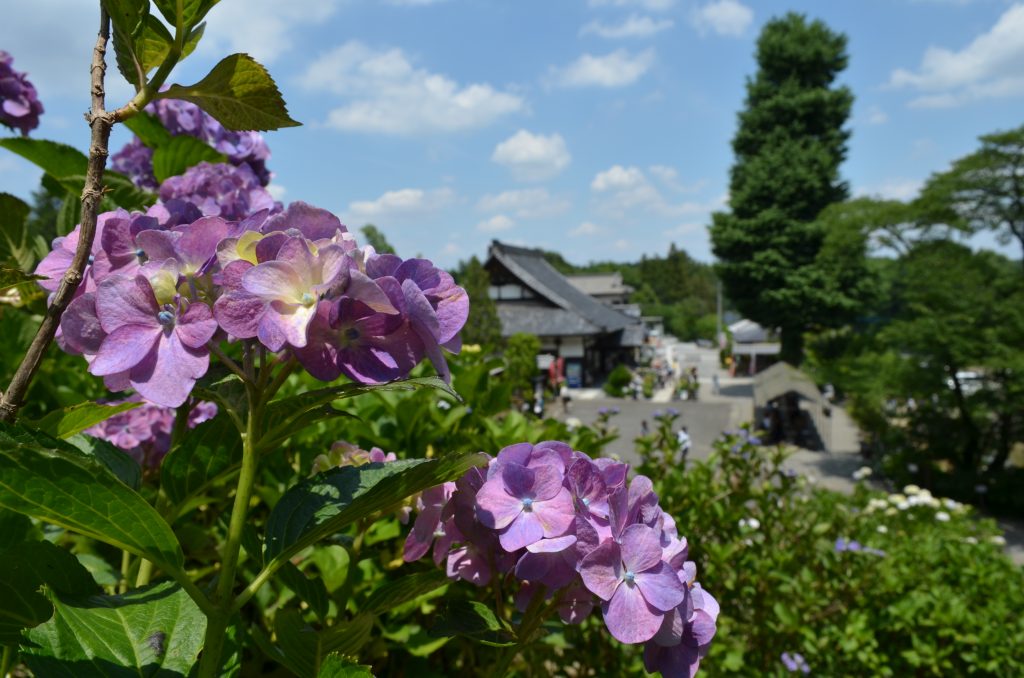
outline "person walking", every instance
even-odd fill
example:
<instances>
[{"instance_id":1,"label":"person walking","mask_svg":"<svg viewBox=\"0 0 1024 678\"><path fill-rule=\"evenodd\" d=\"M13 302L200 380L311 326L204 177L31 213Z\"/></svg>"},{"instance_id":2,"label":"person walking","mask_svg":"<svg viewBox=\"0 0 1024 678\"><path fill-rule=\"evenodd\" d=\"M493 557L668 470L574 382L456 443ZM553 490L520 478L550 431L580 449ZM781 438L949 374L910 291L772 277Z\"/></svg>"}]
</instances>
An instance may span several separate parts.
<instances>
[{"instance_id":1,"label":"person walking","mask_svg":"<svg viewBox=\"0 0 1024 678\"><path fill-rule=\"evenodd\" d=\"M691 446L691 439L688 433L688 427L684 426L677 432L676 436L682 460L685 461L690 450Z\"/></svg>"}]
</instances>

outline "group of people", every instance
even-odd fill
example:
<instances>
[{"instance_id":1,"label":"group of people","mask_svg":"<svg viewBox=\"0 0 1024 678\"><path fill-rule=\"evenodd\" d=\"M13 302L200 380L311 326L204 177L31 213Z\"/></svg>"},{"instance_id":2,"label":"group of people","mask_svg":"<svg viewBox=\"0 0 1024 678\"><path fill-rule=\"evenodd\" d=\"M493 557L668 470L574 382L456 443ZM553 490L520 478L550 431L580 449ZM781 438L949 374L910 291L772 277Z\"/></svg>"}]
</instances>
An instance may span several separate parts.
<instances>
[{"instance_id":1,"label":"group of people","mask_svg":"<svg viewBox=\"0 0 1024 678\"><path fill-rule=\"evenodd\" d=\"M676 397L685 400L697 400L699 389L699 378L696 366L691 366L683 371L679 378L678 385L676 392Z\"/></svg>"}]
</instances>

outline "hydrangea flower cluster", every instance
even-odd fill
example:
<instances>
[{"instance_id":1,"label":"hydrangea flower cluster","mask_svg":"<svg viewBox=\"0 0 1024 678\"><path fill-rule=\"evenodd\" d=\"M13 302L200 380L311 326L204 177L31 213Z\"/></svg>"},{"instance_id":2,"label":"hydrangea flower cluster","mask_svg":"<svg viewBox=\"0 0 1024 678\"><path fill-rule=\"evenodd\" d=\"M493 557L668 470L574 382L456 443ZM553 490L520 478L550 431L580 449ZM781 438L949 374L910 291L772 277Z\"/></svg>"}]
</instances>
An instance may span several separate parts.
<instances>
[{"instance_id":1,"label":"hydrangea flower cluster","mask_svg":"<svg viewBox=\"0 0 1024 678\"><path fill-rule=\"evenodd\" d=\"M108 441L126 452L144 467L156 468L170 449L171 435L175 419L175 410L166 407L145 403L138 407L115 415L85 431L88 435ZM200 424L215 417L218 411L217 406L209 402L199 402L190 411L187 422L188 428L194 428ZM136 394L128 398L108 403L117 404L128 402L141 402L141 397Z\"/></svg>"},{"instance_id":2,"label":"hydrangea flower cluster","mask_svg":"<svg viewBox=\"0 0 1024 678\"><path fill-rule=\"evenodd\" d=\"M181 200L194 204L204 216L217 216L229 220L236 221L261 210L267 210L272 213L280 212L282 207L260 183L257 177L247 165L235 166L223 163L202 162L190 168L182 175L167 178L158 188L161 201Z\"/></svg>"},{"instance_id":3,"label":"hydrangea flower cluster","mask_svg":"<svg viewBox=\"0 0 1024 678\"><path fill-rule=\"evenodd\" d=\"M114 392L132 388L150 403L175 408L187 400L196 380L207 372L211 350L224 340L255 340L274 353L287 351L315 377L330 382L343 374L361 383L380 383L403 377L426 356L444 379L450 377L442 348L455 352L460 348L459 332L468 317L469 298L450 276L425 259L404 260L392 254L378 255L371 246L360 250L351 234L332 213L298 201L275 215L266 207L240 220L203 215L193 203L170 198L142 214L118 210L100 215L86 278L62 318L60 344L69 353L85 355L91 373L101 377ZM36 270L45 289L54 291L71 262L79 233L78 229L58 240Z\"/></svg>"},{"instance_id":4,"label":"hydrangea flower cluster","mask_svg":"<svg viewBox=\"0 0 1024 678\"><path fill-rule=\"evenodd\" d=\"M0 123L10 128L19 130L23 136L27 136L30 131L38 127L40 115L44 112L44 108L38 97L35 87L28 79L25 73L13 69L13 57L5 51L0 50Z\"/></svg>"},{"instance_id":5,"label":"hydrangea flower cluster","mask_svg":"<svg viewBox=\"0 0 1024 678\"><path fill-rule=\"evenodd\" d=\"M180 100L160 99L147 105L145 110L156 117L172 135L186 135L198 138L226 156L230 164L237 167L247 166L261 186L266 186L272 177L265 164L270 156L270 151L261 134L250 131L242 132L227 130L215 119L190 102ZM159 186L153 174L152 162L153 150L143 145L139 137L134 137L129 143L111 157L112 168L129 176L140 187L154 190Z\"/></svg>"},{"instance_id":6,"label":"hydrangea flower cluster","mask_svg":"<svg viewBox=\"0 0 1024 678\"><path fill-rule=\"evenodd\" d=\"M486 469L474 468L456 482L425 490L417 504L418 515L405 544L404 560L418 560L432 548L435 563L445 563L448 575L483 587L493 579L510 573L523 583L516 601L522 607L542 586L566 623L580 623L599 604L609 633L622 643L644 643L645 668L670 676L693 676L716 631L719 603L696 582L696 565L688 559L688 540L679 536L674 519L662 511L650 480L643 475L627 480L628 465L606 458L593 459L562 442L549 441L536 444L522 443L503 448Z\"/></svg>"},{"instance_id":7,"label":"hydrangea flower cluster","mask_svg":"<svg viewBox=\"0 0 1024 678\"><path fill-rule=\"evenodd\" d=\"M22 132L22 136L28 136L31 131L39 127L39 118L43 113L43 105L35 88L25 73L13 69L14 57L0 49L0 124Z\"/></svg>"},{"instance_id":8,"label":"hydrangea flower cluster","mask_svg":"<svg viewBox=\"0 0 1024 678\"><path fill-rule=\"evenodd\" d=\"M360 466L370 463L383 463L397 460L397 455L393 452L386 453L378 447L373 447L368 451L346 441L338 441L333 443L328 453L319 455L313 460L311 475L316 474L334 468L346 466Z\"/></svg>"}]
</instances>

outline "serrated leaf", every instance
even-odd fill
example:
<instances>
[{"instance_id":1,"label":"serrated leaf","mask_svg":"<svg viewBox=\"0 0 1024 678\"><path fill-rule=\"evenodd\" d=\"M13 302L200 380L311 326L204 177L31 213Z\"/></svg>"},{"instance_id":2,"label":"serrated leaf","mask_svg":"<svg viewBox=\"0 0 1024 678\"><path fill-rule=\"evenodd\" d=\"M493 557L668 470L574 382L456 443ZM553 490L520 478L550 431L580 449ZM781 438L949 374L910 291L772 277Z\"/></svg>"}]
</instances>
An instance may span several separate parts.
<instances>
[{"instance_id":1,"label":"serrated leaf","mask_svg":"<svg viewBox=\"0 0 1024 678\"><path fill-rule=\"evenodd\" d=\"M294 565L288 561L279 569L278 575L282 583L290 589L301 600L307 604L322 621L327 615L329 605L328 594L323 580L318 577L311 578L307 576Z\"/></svg>"},{"instance_id":2,"label":"serrated leaf","mask_svg":"<svg viewBox=\"0 0 1024 678\"><path fill-rule=\"evenodd\" d=\"M255 130L271 130L300 125L289 117L285 103L276 85L265 68L247 54L234 54L222 60L201 81L190 86L173 85L157 96L161 98L187 100L199 106L229 129L238 131Z\"/></svg>"},{"instance_id":3,"label":"serrated leaf","mask_svg":"<svg viewBox=\"0 0 1024 678\"><path fill-rule=\"evenodd\" d=\"M154 115L143 111L127 119L124 123L141 141L147 147L154 148L170 142L173 137Z\"/></svg>"},{"instance_id":4,"label":"serrated leaf","mask_svg":"<svg viewBox=\"0 0 1024 678\"><path fill-rule=\"evenodd\" d=\"M79 195L65 190L65 196L57 216L56 229L57 236L65 236L72 231L80 223L81 207L81 201ZM60 184L60 188L65 188Z\"/></svg>"},{"instance_id":5,"label":"serrated leaf","mask_svg":"<svg viewBox=\"0 0 1024 678\"><path fill-rule=\"evenodd\" d=\"M470 468L487 463L487 457L481 454L453 455L437 460L418 459L335 468L319 474L288 490L273 509L267 523L266 556L280 562L303 548L339 531L357 520L394 507L412 494L457 478Z\"/></svg>"},{"instance_id":6,"label":"serrated leaf","mask_svg":"<svg viewBox=\"0 0 1024 678\"><path fill-rule=\"evenodd\" d=\"M325 658L318 673L317 678L373 678L371 667L360 664L354 660L339 654L331 654Z\"/></svg>"},{"instance_id":7,"label":"serrated leaf","mask_svg":"<svg viewBox=\"0 0 1024 678\"><path fill-rule=\"evenodd\" d=\"M211 8L217 4L220 0L182 0L182 25L187 29L191 28L200 22L204 18ZM153 0L157 7L169 24L176 25L177 15L177 0Z\"/></svg>"},{"instance_id":8,"label":"serrated leaf","mask_svg":"<svg viewBox=\"0 0 1024 678\"><path fill-rule=\"evenodd\" d=\"M130 488L137 491L141 485L142 471L138 462L128 454L108 441L83 434L77 434L68 438L67 442L88 455L94 457L122 482Z\"/></svg>"},{"instance_id":9,"label":"serrated leaf","mask_svg":"<svg viewBox=\"0 0 1024 678\"><path fill-rule=\"evenodd\" d=\"M0 146L26 159L40 167L46 173L57 179L69 176L79 175L84 176L87 170L88 160L87 156L77 149L71 146L53 141L20 137L0 138Z\"/></svg>"},{"instance_id":10,"label":"serrated leaf","mask_svg":"<svg viewBox=\"0 0 1024 678\"><path fill-rule=\"evenodd\" d=\"M274 622L275 633L280 650L276 657L290 670L301 678L314 678L318 675L323 658L332 653L354 655L369 640L374 618L370 615L361 614L348 621L342 621L319 632L307 625L296 609L278 610Z\"/></svg>"},{"instance_id":11,"label":"serrated leaf","mask_svg":"<svg viewBox=\"0 0 1024 678\"><path fill-rule=\"evenodd\" d=\"M445 573L440 570L431 570L408 575L397 580L389 582L378 588L373 592L363 607L368 612L374 614L380 614L404 604L450 583Z\"/></svg>"},{"instance_id":12,"label":"serrated leaf","mask_svg":"<svg viewBox=\"0 0 1024 678\"><path fill-rule=\"evenodd\" d=\"M115 415L141 406L142 402L129 402L111 405L92 402L85 402L66 408L56 410L48 414L41 419L30 423L33 427L55 437L67 439L72 436L106 420Z\"/></svg>"},{"instance_id":13,"label":"serrated leaf","mask_svg":"<svg viewBox=\"0 0 1024 678\"><path fill-rule=\"evenodd\" d=\"M24 559L7 557L5 553L0 559L0 598L3 602L0 606L0 645L16 645L21 639L21 633L23 629L34 627L47 621L53 615L53 607L47 598L37 592L42 582L29 564Z\"/></svg>"},{"instance_id":14,"label":"serrated leaf","mask_svg":"<svg viewBox=\"0 0 1024 678\"><path fill-rule=\"evenodd\" d=\"M453 636L464 636L490 645L501 646L514 644L514 635L506 629L488 605L475 601L454 601L448 604L435 623L429 630L429 634L434 637Z\"/></svg>"},{"instance_id":15,"label":"serrated leaf","mask_svg":"<svg viewBox=\"0 0 1024 678\"><path fill-rule=\"evenodd\" d=\"M29 206L23 201L9 193L0 193L0 259L9 261L25 272L29 270L34 262L35 258L30 246L26 225L30 210Z\"/></svg>"},{"instance_id":16,"label":"serrated leaf","mask_svg":"<svg viewBox=\"0 0 1024 678\"><path fill-rule=\"evenodd\" d=\"M179 545L169 526L141 496L118 480L101 462L64 441L30 432L18 425L0 424L0 506L58 525L123 549L170 569L180 568L184 558Z\"/></svg>"},{"instance_id":17,"label":"serrated leaf","mask_svg":"<svg viewBox=\"0 0 1024 678\"><path fill-rule=\"evenodd\" d=\"M191 167L201 162L222 163L227 161L227 157L202 141L193 137L183 135L172 137L168 142L157 147L153 154L153 167L154 175L158 182L162 182L169 177L182 174Z\"/></svg>"},{"instance_id":18,"label":"serrated leaf","mask_svg":"<svg viewBox=\"0 0 1024 678\"><path fill-rule=\"evenodd\" d=\"M242 455L242 443L238 432L226 416L219 416L201 424L186 434L181 442L166 456L161 464L161 485L170 500L179 506L207 489L211 481L231 468L240 464Z\"/></svg>"},{"instance_id":19,"label":"serrated leaf","mask_svg":"<svg viewBox=\"0 0 1024 678\"><path fill-rule=\"evenodd\" d=\"M2 291L22 284L34 282L34 281L44 279L44 277L32 274L28 274L19 269L15 269L3 266L0 266L0 291Z\"/></svg>"},{"instance_id":20,"label":"serrated leaf","mask_svg":"<svg viewBox=\"0 0 1024 678\"><path fill-rule=\"evenodd\" d=\"M148 14L149 4L147 0L101 0L110 18L114 31L114 46L117 65L119 70L129 83L133 84L137 90L141 88L140 76L136 68L138 39L144 31Z\"/></svg>"},{"instance_id":21,"label":"serrated leaf","mask_svg":"<svg viewBox=\"0 0 1024 678\"><path fill-rule=\"evenodd\" d=\"M23 648L22 657L35 675L74 678L121 676L187 676L195 663L204 641L206 617L182 589L174 582L162 582L118 596L95 596L87 598L54 598L54 618L27 633L29 643Z\"/></svg>"},{"instance_id":22,"label":"serrated leaf","mask_svg":"<svg viewBox=\"0 0 1024 678\"><path fill-rule=\"evenodd\" d=\"M86 596L98 593L98 586L88 571L71 552L47 541L31 541L18 545L16 554L8 554L8 557L20 558L30 565L37 576L54 591L61 595Z\"/></svg>"}]
</instances>

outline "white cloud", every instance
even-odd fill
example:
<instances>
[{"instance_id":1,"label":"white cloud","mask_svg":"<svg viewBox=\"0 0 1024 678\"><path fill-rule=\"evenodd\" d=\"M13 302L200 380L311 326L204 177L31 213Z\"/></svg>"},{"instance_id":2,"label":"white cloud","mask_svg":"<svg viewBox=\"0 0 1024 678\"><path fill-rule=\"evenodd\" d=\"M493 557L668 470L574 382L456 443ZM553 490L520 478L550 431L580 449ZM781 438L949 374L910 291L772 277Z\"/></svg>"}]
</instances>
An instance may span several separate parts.
<instances>
[{"instance_id":1,"label":"white cloud","mask_svg":"<svg viewBox=\"0 0 1024 678\"><path fill-rule=\"evenodd\" d=\"M613 246L616 250L623 251L631 249L632 245L628 240L624 239L617 239L613 244Z\"/></svg>"},{"instance_id":2,"label":"white cloud","mask_svg":"<svg viewBox=\"0 0 1024 678\"><path fill-rule=\"evenodd\" d=\"M498 214L479 222L476 227L479 231L492 233L510 230L515 227L515 221L503 214Z\"/></svg>"},{"instance_id":3,"label":"white cloud","mask_svg":"<svg viewBox=\"0 0 1024 678\"><path fill-rule=\"evenodd\" d=\"M609 88L625 86L634 83L650 69L656 59L653 47L641 52L634 54L622 48L603 56L596 56L586 53L570 64L562 68L551 68L551 80L554 84L566 87L581 87L596 86Z\"/></svg>"},{"instance_id":4,"label":"white cloud","mask_svg":"<svg viewBox=\"0 0 1024 678\"><path fill-rule=\"evenodd\" d=\"M1007 9L990 30L978 36L962 49L955 51L942 47L930 46L925 52L918 70L895 69L888 83L890 87L912 89L923 93L909 103L912 108L941 108L957 106L973 101L1024 95L1024 38L1024 4L1018 3Z\"/></svg>"},{"instance_id":5,"label":"white cloud","mask_svg":"<svg viewBox=\"0 0 1024 678\"><path fill-rule=\"evenodd\" d=\"M675 0L589 0L588 3L591 7L639 7L651 11L664 11L672 8L675 4Z\"/></svg>"},{"instance_id":6,"label":"white cloud","mask_svg":"<svg viewBox=\"0 0 1024 678\"><path fill-rule=\"evenodd\" d=\"M710 31L720 35L737 37L743 34L753 21L753 10L737 0L717 0L695 9L691 12L691 22L702 35Z\"/></svg>"},{"instance_id":7,"label":"white cloud","mask_svg":"<svg viewBox=\"0 0 1024 678\"><path fill-rule=\"evenodd\" d=\"M443 3L448 0L386 0L386 3L392 5L399 6L420 7Z\"/></svg>"},{"instance_id":8,"label":"white cloud","mask_svg":"<svg viewBox=\"0 0 1024 678\"><path fill-rule=\"evenodd\" d=\"M889 119L887 114L878 106L873 105L868 108L866 115L866 120L868 124L877 125L885 124Z\"/></svg>"},{"instance_id":9,"label":"white cloud","mask_svg":"<svg viewBox=\"0 0 1024 678\"><path fill-rule=\"evenodd\" d=\"M606 39L641 38L648 37L674 27L674 21L670 19L655 19L651 17L632 14L620 24L606 24L596 20L589 22L580 29L580 35L593 34Z\"/></svg>"},{"instance_id":10,"label":"white cloud","mask_svg":"<svg viewBox=\"0 0 1024 678\"><path fill-rule=\"evenodd\" d=\"M299 82L310 91L338 93L349 102L331 111L326 122L328 126L347 131L401 134L447 132L484 126L503 116L525 110L525 101L518 95L505 91L500 91L485 83L460 84L446 76L415 67L400 49L374 50L357 41L350 41L320 56L310 64Z\"/></svg>"},{"instance_id":11,"label":"white cloud","mask_svg":"<svg viewBox=\"0 0 1024 678\"><path fill-rule=\"evenodd\" d=\"M454 191L450 187L430 190L407 188L386 192L375 200L351 202L348 207L348 222L353 223L372 221L388 223L439 211L452 203L455 197Z\"/></svg>"},{"instance_id":12,"label":"white cloud","mask_svg":"<svg viewBox=\"0 0 1024 678\"><path fill-rule=\"evenodd\" d=\"M596 175L591 184L591 189L598 193L611 191L634 190L648 186L647 179L639 168L632 166L627 168L620 165L615 165L610 168Z\"/></svg>"},{"instance_id":13,"label":"white cloud","mask_svg":"<svg viewBox=\"0 0 1024 678\"><path fill-rule=\"evenodd\" d=\"M705 215L725 204L724 196L706 202L696 201L685 201L677 204L669 201L647 177L642 170L635 166L625 167L621 165L615 165L608 169L597 174L591 182L591 190L598 198L598 209L607 214L621 219L631 214L644 213L656 216L672 218L687 215ZM654 166L662 176L667 174L665 166Z\"/></svg>"},{"instance_id":14,"label":"white cloud","mask_svg":"<svg viewBox=\"0 0 1024 678\"><path fill-rule=\"evenodd\" d=\"M506 191L496 194L488 194L481 197L478 202L477 207L481 212L509 212L521 219L540 219L553 217L565 213L571 206L568 200L551 195L546 189L539 188Z\"/></svg>"},{"instance_id":15,"label":"white cloud","mask_svg":"<svg viewBox=\"0 0 1024 678\"><path fill-rule=\"evenodd\" d=\"M663 231L664 235L671 238L676 237L684 237L702 233L706 227L704 224L691 222L682 223L670 229Z\"/></svg>"},{"instance_id":16,"label":"white cloud","mask_svg":"<svg viewBox=\"0 0 1024 678\"><path fill-rule=\"evenodd\" d=\"M915 179L898 178L885 181L879 184L857 188L854 192L857 197L871 197L879 199L907 201L915 198L923 185L923 181Z\"/></svg>"},{"instance_id":17,"label":"white cloud","mask_svg":"<svg viewBox=\"0 0 1024 678\"><path fill-rule=\"evenodd\" d=\"M341 4L340 0L289 0L285 3L278 0L247 0L243 2L220 2L210 12L205 32L199 48L205 54L217 57L232 52L246 52L264 64L273 62L280 56L296 46L296 40L302 33L295 29L301 25L318 25L330 18Z\"/></svg>"},{"instance_id":18,"label":"white cloud","mask_svg":"<svg viewBox=\"0 0 1024 678\"><path fill-rule=\"evenodd\" d=\"M597 235L603 233L605 229L591 222L583 222L577 227L573 229L568 234L573 237L580 237Z\"/></svg>"},{"instance_id":19,"label":"white cloud","mask_svg":"<svg viewBox=\"0 0 1024 678\"><path fill-rule=\"evenodd\" d=\"M662 184L673 191L681 193L695 193L703 189L706 185L707 181L702 179L692 184L684 184L680 179L678 171L674 167L663 165L653 165L648 167L648 171Z\"/></svg>"},{"instance_id":20,"label":"white cloud","mask_svg":"<svg viewBox=\"0 0 1024 678\"><path fill-rule=\"evenodd\" d=\"M288 192L285 186L278 184L270 183L266 188L267 190L274 199L282 202Z\"/></svg>"},{"instance_id":21,"label":"white cloud","mask_svg":"<svg viewBox=\"0 0 1024 678\"><path fill-rule=\"evenodd\" d=\"M571 158L562 135L556 133L551 135L534 134L521 128L516 134L497 145L490 159L495 162L511 170L516 180L529 181L541 181L554 177L569 165Z\"/></svg>"}]
</instances>

